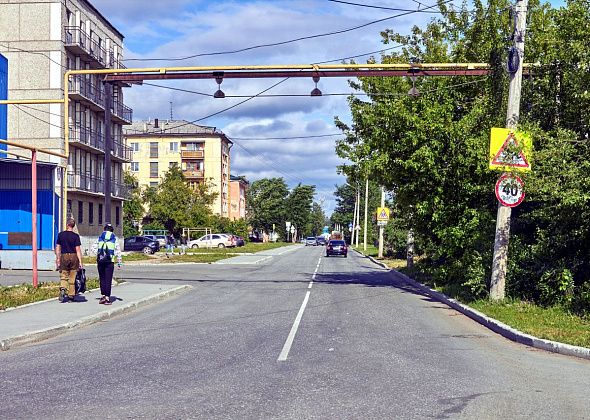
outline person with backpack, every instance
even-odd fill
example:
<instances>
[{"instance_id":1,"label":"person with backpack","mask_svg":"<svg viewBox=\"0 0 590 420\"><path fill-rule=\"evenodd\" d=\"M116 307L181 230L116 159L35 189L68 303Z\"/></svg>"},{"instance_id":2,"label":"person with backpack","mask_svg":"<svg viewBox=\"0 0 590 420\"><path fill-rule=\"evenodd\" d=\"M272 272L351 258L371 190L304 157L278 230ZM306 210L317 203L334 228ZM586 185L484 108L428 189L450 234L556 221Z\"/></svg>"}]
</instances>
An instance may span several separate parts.
<instances>
[{"instance_id":1,"label":"person with backpack","mask_svg":"<svg viewBox=\"0 0 590 420\"><path fill-rule=\"evenodd\" d=\"M117 258L117 265L120 270L122 260L120 247L117 239L115 235L113 226L108 222L104 227L103 231L92 248L96 249L97 261L97 268L99 274L101 297L98 304L111 305L111 289L114 270L114 259Z\"/></svg>"},{"instance_id":2,"label":"person with backpack","mask_svg":"<svg viewBox=\"0 0 590 420\"><path fill-rule=\"evenodd\" d=\"M66 230L59 233L57 239L55 248L56 262L56 267L60 274L60 287L59 302L75 301L76 292L75 289L75 281L78 270L83 268L80 236L73 230L76 224L74 219L70 218L66 222Z\"/></svg>"}]
</instances>

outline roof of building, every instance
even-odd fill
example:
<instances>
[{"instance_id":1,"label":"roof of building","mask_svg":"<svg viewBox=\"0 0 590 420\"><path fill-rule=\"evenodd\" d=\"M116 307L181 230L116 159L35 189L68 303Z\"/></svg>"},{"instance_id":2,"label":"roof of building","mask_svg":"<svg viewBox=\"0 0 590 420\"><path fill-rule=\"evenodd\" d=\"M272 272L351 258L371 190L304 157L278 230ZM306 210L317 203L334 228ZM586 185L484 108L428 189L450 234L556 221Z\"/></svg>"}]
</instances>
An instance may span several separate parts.
<instances>
[{"instance_id":1,"label":"roof of building","mask_svg":"<svg viewBox=\"0 0 590 420\"><path fill-rule=\"evenodd\" d=\"M243 176L239 176L231 175L230 173L230 181L237 181L242 182L246 184L249 184L249 180L248 182Z\"/></svg>"},{"instance_id":2,"label":"roof of building","mask_svg":"<svg viewBox=\"0 0 590 420\"><path fill-rule=\"evenodd\" d=\"M126 126L123 131L125 135L160 135L164 134L173 135L189 135L202 134L219 135L225 137L225 134L214 127L204 126L198 125L185 120L159 120L155 120L143 121L135 121L130 125ZM156 129L156 121L158 126Z\"/></svg>"},{"instance_id":3,"label":"roof of building","mask_svg":"<svg viewBox=\"0 0 590 420\"><path fill-rule=\"evenodd\" d=\"M103 14L88 0L81 0L86 4L98 15L98 17L102 19L106 25L110 27L113 31L121 37L121 39L124 39L124 35L116 28L114 26L109 20L105 18Z\"/></svg>"}]
</instances>

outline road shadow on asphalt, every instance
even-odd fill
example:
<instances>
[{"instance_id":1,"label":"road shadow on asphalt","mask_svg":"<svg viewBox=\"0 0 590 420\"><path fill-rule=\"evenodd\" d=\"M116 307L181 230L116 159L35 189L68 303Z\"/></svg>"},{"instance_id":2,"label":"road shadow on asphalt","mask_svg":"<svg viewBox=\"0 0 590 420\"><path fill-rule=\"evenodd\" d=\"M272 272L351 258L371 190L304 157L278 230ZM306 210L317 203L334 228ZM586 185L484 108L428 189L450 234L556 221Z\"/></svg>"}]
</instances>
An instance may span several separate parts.
<instances>
[{"instance_id":1,"label":"road shadow on asphalt","mask_svg":"<svg viewBox=\"0 0 590 420\"><path fill-rule=\"evenodd\" d=\"M431 296L405 279L398 272L359 272L343 273L339 272L317 273L314 283L318 284L343 285L359 285L376 288L389 288L396 289L404 293L408 293L420 296L434 302Z\"/></svg>"}]
</instances>

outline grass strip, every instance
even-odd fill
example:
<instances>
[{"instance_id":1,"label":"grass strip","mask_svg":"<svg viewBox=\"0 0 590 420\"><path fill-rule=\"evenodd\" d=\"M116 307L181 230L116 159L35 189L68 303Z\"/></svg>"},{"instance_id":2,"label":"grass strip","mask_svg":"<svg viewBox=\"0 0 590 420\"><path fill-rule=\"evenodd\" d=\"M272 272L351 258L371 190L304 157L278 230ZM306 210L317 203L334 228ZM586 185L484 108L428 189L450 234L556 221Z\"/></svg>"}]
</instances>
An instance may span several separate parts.
<instances>
[{"instance_id":1,"label":"grass strip","mask_svg":"<svg viewBox=\"0 0 590 420\"><path fill-rule=\"evenodd\" d=\"M52 298L57 298L59 294L59 282L45 282L39 284L38 288L35 289L31 284L24 284L13 286L0 286L0 310L4 310L8 308L15 307ZM98 279L92 278L87 278L87 289L90 290L99 287Z\"/></svg>"},{"instance_id":2,"label":"grass strip","mask_svg":"<svg viewBox=\"0 0 590 420\"><path fill-rule=\"evenodd\" d=\"M570 313L567 309L559 306L547 307L541 307L531 303L513 300L506 300L498 303L485 300L480 300L467 303L469 306L493 318L527 334L540 338L583 347L590 347L590 320Z\"/></svg>"}]
</instances>

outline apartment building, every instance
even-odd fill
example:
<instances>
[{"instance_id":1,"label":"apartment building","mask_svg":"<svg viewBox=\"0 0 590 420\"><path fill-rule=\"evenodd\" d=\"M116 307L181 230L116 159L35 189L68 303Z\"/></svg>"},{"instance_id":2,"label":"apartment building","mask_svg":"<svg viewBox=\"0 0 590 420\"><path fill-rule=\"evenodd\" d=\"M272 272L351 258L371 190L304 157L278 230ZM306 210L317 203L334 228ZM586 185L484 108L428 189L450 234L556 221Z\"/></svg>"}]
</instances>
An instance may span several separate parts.
<instances>
[{"instance_id":1,"label":"apartment building","mask_svg":"<svg viewBox=\"0 0 590 420\"><path fill-rule=\"evenodd\" d=\"M152 121L138 121L125 128L124 133L125 140L133 150L133 161L125 166L137 177L140 186L157 186L164 174L174 165L179 165L188 183L195 185L202 183L207 183L213 192L217 192L217 197L212 207L213 213L229 218L230 200L229 196L230 180L230 149L233 143L221 132L212 127L200 126L183 120L163 121L156 119Z\"/></svg>"},{"instance_id":2,"label":"apartment building","mask_svg":"<svg viewBox=\"0 0 590 420\"><path fill-rule=\"evenodd\" d=\"M0 51L8 60L8 98L13 99L61 99L64 94L64 75L66 70L122 68L123 35L87 0L36 1L22 0L0 0ZM121 127L132 122L132 110L123 104L123 85L114 83L110 102L106 103L104 83L98 75L76 75L69 79L69 159L66 169L68 198L66 212L77 220L78 228L85 248L96 238L106 220L104 211L105 133L109 125L112 138L111 167L111 220L118 234L122 236L122 210L127 188L123 185L123 164L131 161L131 149L124 144ZM8 138L14 142L65 153L63 120L64 106L58 103L42 105L14 105L8 107ZM56 192L61 196L63 171L59 170L55 184ZM39 160L65 165L57 158L40 154ZM105 116L112 122L105 124Z\"/></svg>"},{"instance_id":3,"label":"apartment building","mask_svg":"<svg viewBox=\"0 0 590 420\"><path fill-rule=\"evenodd\" d=\"M233 220L240 219L245 219L246 215L246 193L249 186L249 182L242 177L230 175L230 209L229 218Z\"/></svg>"}]
</instances>

